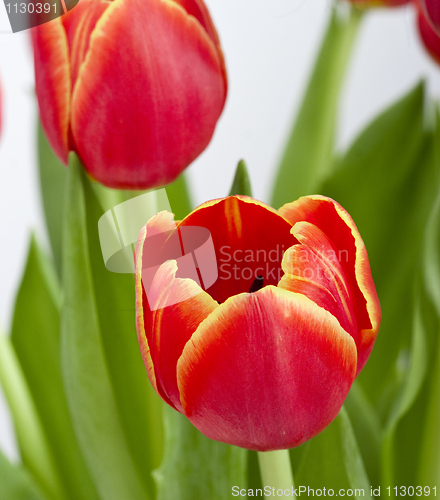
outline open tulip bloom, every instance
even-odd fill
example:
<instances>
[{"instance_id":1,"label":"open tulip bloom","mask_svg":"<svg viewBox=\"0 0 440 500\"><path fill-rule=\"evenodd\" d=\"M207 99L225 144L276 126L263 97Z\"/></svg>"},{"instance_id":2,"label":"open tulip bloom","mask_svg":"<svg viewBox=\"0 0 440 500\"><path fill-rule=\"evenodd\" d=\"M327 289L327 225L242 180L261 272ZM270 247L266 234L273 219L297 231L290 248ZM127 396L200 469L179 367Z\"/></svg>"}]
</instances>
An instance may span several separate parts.
<instances>
[{"instance_id":1,"label":"open tulip bloom","mask_svg":"<svg viewBox=\"0 0 440 500\"><path fill-rule=\"evenodd\" d=\"M138 339L151 383L159 395L171 406L185 415L202 432L210 438L254 450L265 451L295 447L319 433L337 416L355 378L363 368L372 350L379 327L381 313L364 244L350 215L332 199L320 196L304 197L277 210L249 197L235 196L208 202L200 206L175 226L172 213L162 212L150 219L141 232L136 249L136 308ZM218 280L205 291L194 280L180 276L177 260L167 260L158 269L151 283L142 277L152 266L146 257L155 235L182 232L190 225L210 230L218 262Z\"/></svg>"}]
</instances>

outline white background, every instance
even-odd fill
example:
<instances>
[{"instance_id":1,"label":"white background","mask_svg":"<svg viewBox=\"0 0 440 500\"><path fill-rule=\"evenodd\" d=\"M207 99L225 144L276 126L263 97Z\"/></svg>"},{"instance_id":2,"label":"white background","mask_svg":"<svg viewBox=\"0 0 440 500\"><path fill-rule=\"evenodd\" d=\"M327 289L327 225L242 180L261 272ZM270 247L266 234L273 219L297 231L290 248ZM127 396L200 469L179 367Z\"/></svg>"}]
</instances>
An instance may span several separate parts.
<instances>
[{"instance_id":1,"label":"white background","mask_svg":"<svg viewBox=\"0 0 440 500\"><path fill-rule=\"evenodd\" d=\"M255 197L267 200L272 178L294 113L298 107L330 10L330 0L206 0L220 36L226 59L229 78L229 93L227 103L212 142L201 156L189 169L195 200L198 204L208 199L224 196L228 193L237 161L244 157L249 167ZM46 241L38 190L35 160L35 136L36 108L33 93L33 73L30 43L26 33L11 34L3 2L0 6L0 78L3 96L3 130L0 140L0 325L6 332L10 325L12 304L24 263L30 230L34 229L42 241ZM440 98L440 68L431 62L421 46L416 31L413 9L407 7L396 10L378 10L369 13L363 24L342 98L338 144L345 147L377 113L405 92L422 77L427 78L430 94ZM0 393L0 446L12 459L17 457L11 421Z\"/></svg>"}]
</instances>

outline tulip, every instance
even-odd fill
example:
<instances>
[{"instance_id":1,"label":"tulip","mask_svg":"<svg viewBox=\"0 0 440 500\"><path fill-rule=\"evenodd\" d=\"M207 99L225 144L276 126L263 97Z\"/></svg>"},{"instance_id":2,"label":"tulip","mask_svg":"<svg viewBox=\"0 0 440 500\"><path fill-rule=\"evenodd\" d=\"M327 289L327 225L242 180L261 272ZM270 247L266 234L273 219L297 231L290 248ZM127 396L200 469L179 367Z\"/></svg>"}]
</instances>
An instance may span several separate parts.
<instances>
[{"instance_id":1,"label":"tulip","mask_svg":"<svg viewBox=\"0 0 440 500\"><path fill-rule=\"evenodd\" d=\"M428 52L439 65L440 63L440 37L434 29L430 23L421 9L419 9L418 14L418 28L421 39L425 47Z\"/></svg>"},{"instance_id":2,"label":"tulip","mask_svg":"<svg viewBox=\"0 0 440 500\"><path fill-rule=\"evenodd\" d=\"M91 177L111 188L143 189L164 185L174 180L208 145L225 102L227 83L223 57L216 31L203 0L83 0L66 15L32 29L37 93L42 125L50 143L59 158L67 165L68 151L73 150L78 154Z\"/></svg>"},{"instance_id":3,"label":"tulip","mask_svg":"<svg viewBox=\"0 0 440 500\"><path fill-rule=\"evenodd\" d=\"M136 274L136 321L139 344L148 375L155 390L166 402L189 419L196 428L212 439L259 451L282 449L298 446L324 429L337 415L354 381L369 357L378 332L381 314L365 246L351 217L337 202L323 196L308 196L286 205L277 211L258 201L242 195L203 203L175 227L172 214L164 211L150 219L141 231L135 252ZM202 227L210 231L217 258L218 278L206 291L193 280L179 274L178 259L161 262L148 291L142 274L152 268L146 256L151 252L151 242L158 233L166 235L162 240L171 241L171 235L179 233L179 240L187 227ZM205 263L198 261L198 271L203 269Z\"/></svg>"},{"instance_id":4,"label":"tulip","mask_svg":"<svg viewBox=\"0 0 440 500\"><path fill-rule=\"evenodd\" d=\"M420 4L423 11L427 20L431 26L438 36L440 36L440 4L439 0L420 0Z\"/></svg>"}]
</instances>

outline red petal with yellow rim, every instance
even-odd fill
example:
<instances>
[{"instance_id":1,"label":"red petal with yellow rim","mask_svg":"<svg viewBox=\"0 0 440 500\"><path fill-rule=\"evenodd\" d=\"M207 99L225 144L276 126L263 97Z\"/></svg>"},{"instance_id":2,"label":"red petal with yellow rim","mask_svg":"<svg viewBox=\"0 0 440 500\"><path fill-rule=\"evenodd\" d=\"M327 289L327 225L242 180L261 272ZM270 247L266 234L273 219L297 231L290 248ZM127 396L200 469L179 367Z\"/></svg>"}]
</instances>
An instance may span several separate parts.
<instances>
[{"instance_id":1,"label":"red petal with yellow rim","mask_svg":"<svg viewBox=\"0 0 440 500\"><path fill-rule=\"evenodd\" d=\"M337 257L337 252L330 241L319 228L307 222L297 222L291 231L302 244L293 246L285 253L282 265L283 269L286 273L280 282L279 287L304 294L316 303L330 312L338 319L341 325L354 339L357 344L358 334L356 320L352 305L353 296L350 285L347 280ZM328 293L323 293L324 289Z\"/></svg>"},{"instance_id":2,"label":"red petal with yellow rim","mask_svg":"<svg viewBox=\"0 0 440 500\"><path fill-rule=\"evenodd\" d=\"M219 305L192 280L176 278L177 265L175 261L167 261L157 270L147 297L145 291L145 284L142 280L142 269L149 265L143 262L144 246L149 244L147 236L157 234L158 229L164 233L175 227L172 221L172 214L164 212L151 219L141 233L136 250L137 323L138 337L145 365L150 374L150 380L154 379L154 387L164 400L178 410L182 411L176 379L176 365L186 343L202 321Z\"/></svg>"},{"instance_id":3,"label":"red petal with yellow rim","mask_svg":"<svg viewBox=\"0 0 440 500\"><path fill-rule=\"evenodd\" d=\"M207 291L216 300L221 303L233 295L249 291L254 281L259 276L263 276L263 285L277 285L283 274L281 264L284 252L298 241L290 234L291 224L273 209L267 205L251 198L243 196L234 196L223 199L215 200L203 204L186 217L179 226L200 226L206 228L210 231L216 253L219 273L218 280Z\"/></svg>"},{"instance_id":4,"label":"red petal with yellow rim","mask_svg":"<svg viewBox=\"0 0 440 500\"><path fill-rule=\"evenodd\" d=\"M336 417L353 381L356 371L356 346L351 336L344 331L333 316L304 296L269 286L255 293L232 297L214 310L200 326L185 347L177 365L177 377L183 408L190 421L208 437L258 451L266 451L297 446L321 431Z\"/></svg>"},{"instance_id":5,"label":"red petal with yellow rim","mask_svg":"<svg viewBox=\"0 0 440 500\"><path fill-rule=\"evenodd\" d=\"M338 259L353 293L353 308L358 328L358 373L361 371L371 352L378 332L381 316L380 306L372 277L366 249L361 237L351 217L341 205L329 198L321 196L306 196L292 203L287 204L280 208L279 213L294 225L298 222L307 221L321 229L330 240L338 253Z\"/></svg>"},{"instance_id":6,"label":"red petal with yellow rim","mask_svg":"<svg viewBox=\"0 0 440 500\"><path fill-rule=\"evenodd\" d=\"M68 41L61 19L58 18L31 30L34 53L36 91L39 107L41 124L51 146L61 161L67 166L69 149L69 133L71 82Z\"/></svg>"},{"instance_id":7,"label":"red petal with yellow rim","mask_svg":"<svg viewBox=\"0 0 440 500\"><path fill-rule=\"evenodd\" d=\"M72 89L74 87L81 64L84 60L89 46L90 36L97 22L109 5L110 1L94 0L90 1L82 0L77 6L62 17L63 24L66 31L69 46L71 66Z\"/></svg>"},{"instance_id":8,"label":"red petal with yellow rim","mask_svg":"<svg viewBox=\"0 0 440 500\"><path fill-rule=\"evenodd\" d=\"M117 188L138 188L153 187L169 183L202 152L210 140L223 107L226 95L226 84L223 72L223 60L211 38L197 20L174 2L157 0L118 0L110 4L98 22L90 38L89 49L76 83L73 98L71 127L76 148L90 174L106 186Z\"/></svg>"}]
</instances>

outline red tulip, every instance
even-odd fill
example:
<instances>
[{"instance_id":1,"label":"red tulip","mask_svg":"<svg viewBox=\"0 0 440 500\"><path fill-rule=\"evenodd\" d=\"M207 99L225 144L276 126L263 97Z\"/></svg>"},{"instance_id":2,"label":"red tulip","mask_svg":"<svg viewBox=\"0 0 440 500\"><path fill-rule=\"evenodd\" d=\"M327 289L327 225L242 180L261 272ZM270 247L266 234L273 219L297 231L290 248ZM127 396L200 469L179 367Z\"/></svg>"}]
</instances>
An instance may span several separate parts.
<instances>
[{"instance_id":1,"label":"red tulip","mask_svg":"<svg viewBox=\"0 0 440 500\"><path fill-rule=\"evenodd\" d=\"M434 30L426 17L421 9L419 9L418 16L418 27L420 36L423 43L426 49L436 62L440 65L440 36Z\"/></svg>"},{"instance_id":2,"label":"red tulip","mask_svg":"<svg viewBox=\"0 0 440 500\"><path fill-rule=\"evenodd\" d=\"M143 358L153 387L167 403L183 414L209 438L260 451L295 447L322 431L337 415L357 374L361 371L371 352L379 327L381 313L364 244L350 215L336 201L320 196L309 196L284 206L278 211L253 199L241 195L204 203L177 225L180 243L185 227L203 227L210 231L217 257L219 279L205 291L194 280L179 276L178 260L167 260L158 268L150 289L146 289L143 273L152 266L146 255L151 254L152 235L164 233L162 240L171 241L174 226L171 213L163 212L152 218L141 231L136 250L136 308L138 337ZM203 263L197 261L198 272L203 271Z\"/></svg>"},{"instance_id":3,"label":"red tulip","mask_svg":"<svg viewBox=\"0 0 440 500\"><path fill-rule=\"evenodd\" d=\"M33 29L33 39L37 93L42 124L50 143L61 160L66 164L69 150L77 152L90 175L105 185L113 188L144 189L166 184L174 180L208 145L225 102L227 83L223 57L216 31L203 0L83 0L66 15Z\"/></svg>"},{"instance_id":4,"label":"red tulip","mask_svg":"<svg viewBox=\"0 0 440 500\"><path fill-rule=\"evenodd\" d=\"M440 0L419 0L424 13L426 18L434 31L440 36Z\"/></svg>"},{"instance_id":5,"label":"red tulip","mask_svg":"<svg viewBox=\"0 0 440 500\"><path fill-rule=\"evenodd\" d=\"M402 6L411 2L411 0L348 0L352 3L361 8L387 7L397 7Z\"/></svg>"}]
</instances>

